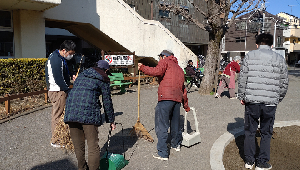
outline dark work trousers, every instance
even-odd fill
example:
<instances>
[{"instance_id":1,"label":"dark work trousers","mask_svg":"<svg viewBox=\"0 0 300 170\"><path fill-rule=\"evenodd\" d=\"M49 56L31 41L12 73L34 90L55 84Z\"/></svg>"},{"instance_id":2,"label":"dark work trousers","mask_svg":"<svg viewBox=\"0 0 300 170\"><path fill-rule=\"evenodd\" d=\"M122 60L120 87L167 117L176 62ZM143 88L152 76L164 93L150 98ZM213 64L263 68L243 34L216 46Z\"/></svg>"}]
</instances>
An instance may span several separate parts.
<instances>
[{"instance_id":1,"label":"dark work trousers","mask_svg":"<svg viewBox=\"0 0 300 170\"><path fill-rule=\"evenodd\" d=\"M256 163L264 163L269 162L270 158L270 143L273 131L273 127L275 118L275 114L277 106L267 106L264 104L247 104L246 102L245 109L245 134L244 147L245 161L250 161L255 162L255 158L254 157L256 150L256 137L255 137L259 122L260 122L260 131L261 137L259 153L258 157L256 159Z\"/></svg>"},{"instance_id":2,"label":"dark work trousers","mask_svg":"<svg viewBox=\"0 0 300 170\"><path fill-rule=\"evenodd\" d=\"M179 145L181 144L182 138L182 134L180 126L180 109L181 103L173 101L159 101L155 109L155 131L158 139L157 148L159 157L160 156L164 158L168 158L168 145L167 147L168 131L168 130L170 126L171 140L171 146L175 148Z\"/></svg>"},{"instance_id":3,"label":"dark work trousers","mask_svg":"<svg viewBox=\"0 0 300 170\"><path fill-rule=\"evenodd\" d=\"M100 165L100 149L98 144L99 140L98 135L98 126L92 125L88 125L77 123L68 123L69 125L71 138L74 146L75 152L76 157L78 162L78 170L98 170ZM85 157L85 139L87 140L88 150L88 163L86 162Z\"/></svg>"}]
</instances>

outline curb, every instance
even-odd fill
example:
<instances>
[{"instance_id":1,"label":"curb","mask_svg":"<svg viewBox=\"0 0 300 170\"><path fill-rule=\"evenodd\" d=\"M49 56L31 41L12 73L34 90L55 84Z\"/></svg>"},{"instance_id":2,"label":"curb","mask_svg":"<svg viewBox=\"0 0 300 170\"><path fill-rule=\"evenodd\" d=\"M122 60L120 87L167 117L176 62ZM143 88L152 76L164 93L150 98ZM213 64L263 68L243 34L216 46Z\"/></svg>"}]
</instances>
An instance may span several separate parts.
<instances>
[{"instance_id":1,"label":"curb","mask_svg":"<svg viewBox=\"0 0 300 170\"><path fill-rule=\"evenodd\" d=\"M227 145L234 139L239 136L244 134L244 126L237 128L227 132L220 136L214 143L210 151L210 161L211 169L214 170L225 170L225 168L223 164L223 157L224 151ZM299 120L295 120L293 121L275 121L274 126L275 127L282 127L295 125L300 126L300 122Z\"/></svg>"},{"instance_id":2,"label":"curb","mask_svg":"<svg viewBox=\"0 0 300 170\"><path fill-rule=\"evenodd\" d=\"M49 107L53 107L51 106L53 105L49 104L48 105L35 108L31 110L18 114L2 120L0 120L0 124L4 123L11 120L25 115L35 112L39 110L42 110Z\"/></svg>"}]
</instances>

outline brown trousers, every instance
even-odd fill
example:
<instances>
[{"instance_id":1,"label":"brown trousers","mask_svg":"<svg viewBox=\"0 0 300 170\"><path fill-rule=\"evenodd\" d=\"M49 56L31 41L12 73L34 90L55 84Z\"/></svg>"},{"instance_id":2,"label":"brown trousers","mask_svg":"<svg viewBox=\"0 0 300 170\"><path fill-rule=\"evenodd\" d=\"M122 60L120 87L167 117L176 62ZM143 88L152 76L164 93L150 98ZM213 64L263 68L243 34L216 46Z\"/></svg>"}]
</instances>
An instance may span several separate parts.
<instances>
[{"instance_id":1,"label":"brown trousers","mask_svg":"<svg viewBox=\"0 0 300 170\"><path fill-rule=\"evenodd\" d=\"M93 125L89 125L77 123L73 122L75 123L68 123L69 125L71 137L74 146L75 152L76 157L78 162L78 170L87 170L85 169L94 170L98 170L100 165L100 149L98 144L99 140L98 135L98 126ZM85 139L87 140L88 150L88 164L85 158Z\"/></svg>"},{"instance_id":2,"label":"brown trousers","mask_svg":"<svg viewBox=\"0 0 300 170\"><path fill-rule=\"evenodd\" d=\"M57 142L54 138L54 131L56 127L57 123L58 123L60 118L63 113L65 107L67 95L68 94L63 91L48 91L48 95L50 100L52 104L51 124L51 130L52 134L51 143L53 143Z\"/></svg>"},{"instance_id":3,"label":"brown trousers","mask_svg":"<svg viewBox=\"0 0 300 170\"><path fill-rule=\"evenodd\" d=\"M235 97L235 89L231 88L229 88L230 79L228 77L224 76L222 76L220 81L222 81L221 85L219 85L217 92L220 96L223 91L224 91L225 87L228 87L229 95L230 93L230 98Z\"/></svg>"}]
</instances>

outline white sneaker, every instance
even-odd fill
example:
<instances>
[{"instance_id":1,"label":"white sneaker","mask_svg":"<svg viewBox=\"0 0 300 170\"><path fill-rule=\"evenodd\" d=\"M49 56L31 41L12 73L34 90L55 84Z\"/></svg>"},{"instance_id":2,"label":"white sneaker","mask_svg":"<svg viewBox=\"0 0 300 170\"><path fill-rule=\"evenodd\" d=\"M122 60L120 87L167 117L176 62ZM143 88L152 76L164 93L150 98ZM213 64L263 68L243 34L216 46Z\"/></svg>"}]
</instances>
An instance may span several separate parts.
<instances>
[{"instance_id":1,"label":"white sneaker","mask_svg":"<svg viewBox=\"0 0 300 170\"><path fill-rule=\"evenodd\" d=\"M154 153L153 156L153 158L160 159L158 160L168 161L169 158L165 158L160 156L156 153Z\"/></svg>"},{"instance_id":2,"label":"white sneaker","mask_svg":"<svg viewBox=\"0 0 300 170\"><path fill-rule=\"evenodd\" d=\"M170 147L172 148L176 151L179 152L181 149L179 144L176 148Z\"/></svg>"},{"instance_id":3,"label":"white sneaker","mask_svg":"<svg viewBox=\"0 0 300 170\"><path fill-rule=\"evenodd\" d=\"M221 98L221 96L217 93L216 92L215 98Z\"/></svg>"},{"instance_id":4,"label":"white sneaker","mask_svg":"<svg viewBox=\"0 0 300 170\"><path fill-rule=\"evenodd\" d=\"M53 147L58 148L65 147L60 145L60 144L51 143L52 148Z\"/></svg>"},{"instance_id":5,"label":"white sneaker","mask_svg":"<svg viewBox=\"0 0 300 170\"><path fill-rule=\"evenodd\" d=\"M253 169L254 165L254 162L247 161L245 164L245 168L248 169Z\"/></svg>"}]
</instances>

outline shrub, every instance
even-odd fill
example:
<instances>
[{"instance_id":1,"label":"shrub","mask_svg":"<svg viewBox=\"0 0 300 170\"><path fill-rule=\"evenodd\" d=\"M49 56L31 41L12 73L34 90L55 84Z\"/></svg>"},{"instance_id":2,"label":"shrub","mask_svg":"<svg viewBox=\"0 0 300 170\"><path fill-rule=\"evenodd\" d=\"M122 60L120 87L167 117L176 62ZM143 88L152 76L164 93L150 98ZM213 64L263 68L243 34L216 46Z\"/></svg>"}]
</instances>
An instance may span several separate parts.
<instances>
[{"instance_id":1,"label":"shrub","mask_svg":"<svg viewBox=\"0 0 300 170\"><path fill-rule=\"evenodd\" d=\"M0 59L0 72L1 76L0 83L0 95L9 94L25 93L42 90L46 87L45 76L45 63L47 60L47 58L35 59L27 58L24 58L20 59Z\"/></svg>"}]
</instances>

